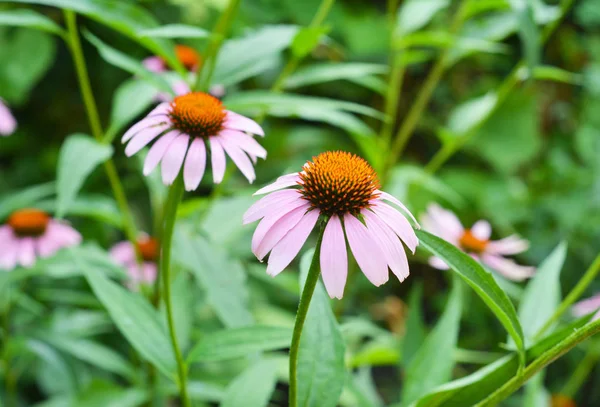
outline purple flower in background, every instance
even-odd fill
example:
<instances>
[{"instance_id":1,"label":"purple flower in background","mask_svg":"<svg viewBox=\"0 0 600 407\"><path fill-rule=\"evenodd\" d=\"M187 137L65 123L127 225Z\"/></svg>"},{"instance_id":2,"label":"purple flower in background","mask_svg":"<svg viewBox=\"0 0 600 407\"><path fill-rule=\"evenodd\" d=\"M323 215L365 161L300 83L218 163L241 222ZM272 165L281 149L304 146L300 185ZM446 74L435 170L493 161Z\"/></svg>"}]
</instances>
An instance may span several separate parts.
<instances>
[{"instance_id":1,"label":"purple flower in background","mask_svg":"<svg viewBox=\"0 0 600 407\"><path fill-rule=\"evenodd\" d=\"M137 263L136 252L133 244L128 241L122 241L113 246L110 251L110 255L116 263L122 266L127 270L129 278L128 285L129 289L136 290L142 284L151 285L155 282L157 275L157 263L159 252L159 244L157 240L151 237L145 235L136 241L143 261L141 265Z\"/></svg>"},{"instance_id":2,"label":"purple flower in background","mask_svg":"<svg viewBox=\"0 0 600 407\"><path fill-rule=\"evenodd\" d=\"M573 306L572 311L575 316L580 317L591 313L597 311L592 320L600 319L600 294L597 294L589 298L578 302Z\"/></svg>"},{"instance_id":3,"label":"purple flower in background","mask_svg":"<svg viewBox=\"0 0 600 407\"><path fill-rule=\"evenodd\" d=\"M17 123L14 117L11 112L2 99L0 99L0 136L8 136L15 132L17 127Z\"/></svg>"}]
</instances>

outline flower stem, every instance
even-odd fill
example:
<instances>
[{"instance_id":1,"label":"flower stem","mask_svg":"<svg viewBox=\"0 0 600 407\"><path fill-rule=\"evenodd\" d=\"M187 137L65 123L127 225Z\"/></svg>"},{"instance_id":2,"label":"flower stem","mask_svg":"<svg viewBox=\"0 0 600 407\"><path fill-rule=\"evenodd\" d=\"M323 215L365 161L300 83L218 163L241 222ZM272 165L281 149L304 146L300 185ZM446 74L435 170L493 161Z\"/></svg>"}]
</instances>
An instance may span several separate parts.
<instances>
[{"instance_id":1,"label":"flower stem","mask_svg":"<svg viewBox=\"0 0 600 407\"><path fill-rule=\"evenodd\" d=\"M230 0L229 4L219 19L212 34L210 42L204 56L206 62L198 71L195 89L199 91L207 92L210 86L212 77L216 64L218 53L223 42L230 27L236 12L242 0Z\"/></svg>"},{"instance_id":2,"label":"flower stem","mask_svg":"<svg viewBox=\"0 0 600 407\"><path fill-rule=\"evenodd\" d=\"M75 12L68 10L64 10L65 19L68 32L65 39L72 55L79 83L81 93L86 111L92 134L97 141L104 143L103 138L103 132L96 103L93 94L78 32ZM128 204L124 189L120 181L116 168L112 159L108 159L103 165L107 176L115 199L123 217L124 229L128 239L134 245L139 261L141 259L137 244L137 231L133 217Z\"/></svg>"},{"instance_id":3,"label":"flower stem","mask_svg":"<svg viewBox=\"0 0 600 407\"><path fill-rule=\"evenodd\" d=\"M180 174L170 188L165 206L160 263L160 273L163 283L163 300L165 304L170 337L178 368L178 382L181 401L185 407L191 407L190 400L187 393L187 367L184 361L177 339L173 315L171 289L171 256L172 240L177 211L180 202L183 195L183 180Z\"/></svg>"},{"instance_id":4,"label":"flower stem","mask_svg":"<svg viewBox=\"0 0 600 407\"><path fill-rule=\"evenodd\" d=\"M320 269L320 251L325 225L322 223L315 250L301 296L296 316L290 350L289 367L289 400L288 402L290 407L297 407L297 366L300 340L312 297L319 279Z\"/></svg>"}]
</instances>

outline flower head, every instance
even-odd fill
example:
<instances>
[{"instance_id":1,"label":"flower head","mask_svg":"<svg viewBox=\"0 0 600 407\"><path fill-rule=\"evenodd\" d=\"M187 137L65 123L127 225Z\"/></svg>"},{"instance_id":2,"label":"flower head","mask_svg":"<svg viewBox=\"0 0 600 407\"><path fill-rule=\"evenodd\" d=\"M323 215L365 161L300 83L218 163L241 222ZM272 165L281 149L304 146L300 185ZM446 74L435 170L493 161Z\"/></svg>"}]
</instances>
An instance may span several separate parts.
<instances>
[{"instance_id":1,"label":"flower head","mask_svg":"<svg viewBox=\"0 0 600 407\"><path fill-rule=\"evenodd\" d=\"M587 315L593 312L597 312L592 319L595 320L600 319L600 294L597 294L589 298L578 302L573 306L572 311L575 316L580 317Z\"/></svg>"},{"instance_id":2,"label":"flower head","mask_svg":"<svg viewBox=\"0 0 600 407\"><path fill-rule=\"evenodd\" d=\"M136 251L132 243L128 241L122 241L113 246L110 251L110 255L116 263L126 268L130 280L127 285L134 291L142 284L152 285L155 281L157 276L157 262L159 254L159 244L157 240L151 237L144 235L138 239L137 245L143 261L141 265L137 262Z\"/></svg>"},{"instance_id":3,"label":"flower head","mask_svg":"<svg viewBox=\"0 0 600 407\"><path fill-rule=\"evenodd\" d=\"M18 266L29 267L34 265L38 257L50 257L62 248L73 246L81 243L81 235L71 227L50 217L47 213L36 209L22 209L11 213L5 225L0 226L0 269L11 270Z\"/></svg>"},{"instance_id":4,"label":"flower head","mask_svg":"<svg viewBox=\"0 0 600 407\"><path fill-rule=\"evenodd\" d=\"M455 214L442 208L436 204L430 204L427 211L422 220L424 229L440 237L458 247L473 257L509 279L516 281L521 281L532 276L535 272L535 267L521 266L503 256L517 254L525 251L529 248L529 243L515 235L496 241L490 241L491 225L485 220L478 221L469 229L465 229ZM430 265L439 269L447 269L448 267L442 260L433 256L429 261Z\"/></svg>"},{"instance_id":5,"label":"flower head","mask_svg":"<svg viewBox=\"0 0 600 407\"><path fill-rule=\"evenodd\" d=\"M409 222L399 208L414 219L406 207L394 197L380 190L376 173L365 160L351 153L337 151L322 153L304 165L303 171L282 176L274 183L260 190L256 194L268 194L253 205L244 215L244 224L262 219L255 231L252 241L252 251L261 261L269 254L267 273L274 277L292 262L307 239L321 216L325 223L320 252L320 266L325 287L331 297L342 298L347 276L347 240L353 255L364 274L377 287L389 279L388 267L402 281L409 275L408 263L401 239L413 253L419 242Z\"/></svg>"},{"instance_id":6,"label":"flower head","mask_svg":"<svg viewBox=\"0 0 600 407\"><path fill-rule=\"evenodd\" d=\"M208 94L200 92L192 92L177 97L170 103L163 103L158 106L145 118L130 128L124 135L122 141L128 143L125 152L127 156L131 156L156 139L145 160L144 174L148 175L161 162L163 182L168 185L172 184L183 165L183 174L186 191L197 189L204 174L207 155L207 144L210 149L214 183L218 183L222 181L225 170L225 152L251 183L255 180L254 164L258 157L266 159L266 151L249 133L265 136L262 128L252 120L225 109L220 100Z\"/></svg>"},{"instance_id":7,"label":"flower head","mask_svg":"<svg viewBox=\"0 0 600 407\"><path fill-rule=\"evenodd\" d=\"M17 127L17 123L14 117L8 107L4 103L2 99L0 99L0 136L8 136L15 132Z\"/></svg>"},{"instance_id":8,"label":"flower head","mask_svg":"<svg viewBox=\"0 0 600 407\"><path fill-rule=\"evenodd\" d=\"M179 61L187 70L192 72L197 70L202 65L202 59L199 53L194 48L184 45L179 44L175 46L175 55ZM157 56L152 56L143 60L142 63L146 68L152 72L159 73L170 70L165 60Z\"/></svg>"}]
</instances>

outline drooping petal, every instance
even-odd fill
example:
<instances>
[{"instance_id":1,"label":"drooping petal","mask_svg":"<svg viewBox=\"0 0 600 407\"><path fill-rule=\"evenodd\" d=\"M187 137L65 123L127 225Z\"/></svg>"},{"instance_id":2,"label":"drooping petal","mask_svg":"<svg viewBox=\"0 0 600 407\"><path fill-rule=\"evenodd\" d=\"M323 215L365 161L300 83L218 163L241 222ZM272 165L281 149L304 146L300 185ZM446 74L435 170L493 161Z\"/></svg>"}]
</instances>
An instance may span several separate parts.
<instances>
[{"instance_id":1,"label":"drooping petal","mask_svg":"<svg viewBox=\"0 0 600 407\"><path fill-rule=\"evenodd\" d=\"M255 121L231 111L226 111L227 114L223 125L225 129L230 129L235 130L244 131L259 135L264 137L264 132L262 128Z\"/></svg>"},{"instance_id":2,"label":"drooping petal","mask_svg":"<svg viewBox=\"0 0 600 407\"><path fill-rule=\"evenodd\" d=\"M341 299L343 295L348 273L348 266L347 251L344 234L341 222L337 215L333 215L329 220L325 228L321 245L320 258L321 273L325 287L330 297Z\"/></svg>"},{"instance_id":3,"label":"drooping petal","mask_svg":"<svg viewBox=\"0 0 600 407\"><path fill-rule=\"evenodd\" d=\"M275 191L292 186L297 185L300 180L299 173L294 173L281 176L274 182L256 191L253 195L259 195L269 193Z\"/></svg>"},{"instance_id":4,"label":"drooping petal","mask_svg":"<svg viewBox=\"0 0 600 407\"><path fill-rule=\"evenodd\" d=\"M275 276L288 266L301 249L314 227L319 217L319 212L314 210L305 214L298 224L291 230L286 235L272 250L268 260L267 273L272 276Z\"/></svg>"},{"instance_id":5,"label":"drooping petal","mask_svg":"<svg viewBox=\"0 0 600 407\"><path fill-rule=\"evenodd\" d=\"M254 252L257 258L261 261L286 234L300 222L306 212L306 206L301 206L291 211L282 217L270 227Z\"/></svg>"},{"instance_id":6,"label":"drooping petal","mask_svg":"<svg viewBox=\"0 0 600 407\"><path fill-rule=\"evenodd\" d=\"M384 203L378 203L372 207L373 212L398 235L411 251L413 253L414 253L418 244L418 239L412 227L406 218L399 211Z\"/></svg>"},{"instance_id":7,"label":"drooping petal","mask_svg":"<svg viewBox=\"0 0 600 407\"><path fill-rule=\"evenodd\" d=\"M248 156L235 144L219 136L215 138L217 138L223 147L225 151L230 157L243 174L248 180L251 184L256 178L254 167Z\"/></svg>"},{"instance_id":8,"label":"drooping petal","mask_svg":"<svg viewBox=\"0 0 600 407\"><path fill-rule=\"evenodd\" d=\"M431 257L428 259L428 263L433 267L440 270L448 270L449 266L441 259L437 257Z\"/></svg>"},{"instance_id":9,"label":"drooping petal","mask_svg":"<svg viewBox=\"0 0 600 407\"><path fill-rule=\"evenodd\" d=\"M46 258L51 256L59 250L60 246L60 242L55 240L47 233L40 237L36 241L36 250L38 254L41 258Z\"/></svg>"},{"instance_id":10,"label":"drooping petal","mask_svg":"<svg viewBox=\"0 0 600 407\"><path fill-rule=\"evenodd\" d=\"M266 149L259 144L253 137L247 134L240 131L225 129L219 132L218 136L226 140L231 143L237 145L241 149L250 155L251 154L256 157L266 158L267 154Z\"/></svg>"},{"instance_id":11,"label":"drooping petal","mask_svg":"<svg viewBox=\"0 0 600 407\"><path fill-rule=\"evenodd\" d=\"M493 254L507 255L511 255L520 253L528 250L529 246L529 241L522 239L516 235L512 235L503 239L489 242L486 247L486 252Z\"/></svg>"},{"instance_id":12,"label":"drooping petal","mask_svg":"<svg viewBox=\"0 0 600 407\"><path fill-rule=\"evenodd\" d=\"M186 157L184 169L184 174L185 190L190 191L194 190L199 186L204 174L206 162L206 150L204 142L202 139L196 138L191 144Z\"/></svg>"},{"instance_id":13,"label":"drooping petal","mask_svg":"<svg viewBox=\"0 0 600 407\"><path fill-rule=\"evenodd\" d=\"M113 246L110 251L110 256L116 263L120 265L125 265L137 262L136 261L136 255L134 247L132 243L128 241L122 241Z\"/></svg>"},{"instance_id":14,"label":"drooping petal","mask_svg":"<svg viewBox=\"0 0 600 407\"><path fill-rule=\"evenodd\" d=\"M157 267L155 263L149 262L144 262L142 266L142 282L146 283L147 284L151 284L155 282L157 275Z\"/></svg>"},{"instance_id":15,"label":"drooping petal","mask_svg":"<svg viewBox=\"0 0 600 407\"><path fill-rule=\"evenodd\" d=\"M0 253L0 269L7 270L11 270L16 267L19 253L20 243L18 238L10 237L10 239L3 242L2 250Z\"/></svg>"},{"instance_id":16,"label":"drooping petal","mask_svg":"<svg viewBox=\"0 0 600 407\"><path fill-rule=\"evenodd\" d=\"M135 124L123 135L122 139L122 143L126 143L128 141L141 131L147 128L163 124L168 124L169 122L167 116L158 115L160 116L148 116L143 119Z\"/></svg>"},{"instance_id":17,"label":"drooping petal","mask_svg":"<svg viewBox=\"0 0 600 407\"><path fill-rule=\"evenodd\" d=\"M372 284L379 286L388 281L389 277L385 256L371 232L356 218L349 213L344 216L344 224L347 238L352 252L357 263L362 271Z\"/></svg>"},{"instance_id":18,"label":"drooping petal","mask_svg":"<svg viewBox=\"0 0 600 407\"><path fill-rule=\"evenodd\" d=\"M422 220L423 226L427 231L435 235L444 239L453 244L457 243L464 232L464 228L457 217L451 212L442 208L436 204L430 204L425 215Z\"/></svg>"},{"instance_id":19,"label":"drooping petal","mask_svg":"<svg viewBox=\"0 0 600 407\"><path fill-rule=\"evenodd\" d=\"M484 220L479 220L472 226L470 230L474 237L480 240L486 241L490 239L491 233L491 226L489 222Z\"/></svg>"},{"instance_id":20,"label":"drooping petal","mask_svg":"<svg viewBox=\"0 0 600 407\"><path fill-rule=\"evenodd\" d=\"M407 278L409 274L409 266L407 257L401 242L394 232L376 215L372 212L368 210L363 210L362 213L366 221L367 228L370 229L378 241L380 247L384 253L388 265L392 272L396 275L400 282Z\"/></svg>"},{"instance_id":21,"label":"drooping petal","mask_svg":"<svg viewBox=\"0 0 600 407\"><path fill-rule=\"evenodd\" d=\"M53 239L59 246L58 248L74 246L80 243L82 239L80 233L70 226L62 223L55 220L51 220L47 227L46 234L49 239Z\"/></svg>"},{"instance_id":22,"label":"drooping petal","mask_svg":"<svg viewBox=\"0 0 600 407\"><path fill-rule=\"evenodd\" d=\"M213 183L218 184L222 182L225 173L226 167L226 163L225 152L217 137L211 137L209 138L211 153L211 160L213 175Z\"/></svg>"},{"instance_id":23,"label":"drooping petal","mask_svg":"<svg viewBox=\"0 0 600 407\"><path fill-rule=\"evenodd\" d=\"M175 139L169 147L164 156L161 163L162 177L163 183L166 185L171 185L177 176L184 161L189 142L189 136L185 134L181 134Z\"/></svg>"},{"instance_id":24,"label":"drooping petal","mask_svg":"<svg viewBox=\"0 0 600 407\"><path fill-rule=\"evenodd\" d=\"M483 263L487 265L507 278L514 281L522 281L533 276L535 273L535 267L517 265L514 261L499 256L488 254L483 254L481 258Z\"/></svg>"},{"instance_id":25,"label":"drooping petal","mask_svg":"<svg viewBox=\"0 0 600 407\"><path fill-rule=\"evenodd\" d=\"M302 196L298 190L288 190L276 191L262 198L253 204L243 215L243 224L247 224L260 219L267 215L281 205L285 205L297 200L302 200Z\"/></svg>"},{"instance_id":26,"label":"drooping petal","mask_svg":"<svg viewBox=\"0 0 600 407\"><path fill-rule=\"evenodd\" d=\"M135 154L157 137L164 132L169 129L170 125L166 123L150 127L143 130L136 134L127 145L125 149L125 154L129 157Z\"/></svg>"},{"instance_id":27,"label":"drooping petal","mask_svg":"<svg viewBox=\"0 0 600 407\"><path fill-rule=\"evenodd\" d=\"M22 266L28 268L32 266L35 262L36 258L35 253L35 242L33 238L29 237L25 237L20 239L19 240L19 244L18 263Z\"/></svg>"},{"instance_id":28,"label":"drooping petal","mask_svg":"<svg viewBox=\"0 0 600 407\"><path fill-rule=\"evenodd\" d=\"M379 193L380 195L380 199L389 201L393 203L402 209L403 212L408 215L415 224L416 228L420 228L419 222L418 222L414 216L406 206L399 200L392 195L386 192L380 190L376 190L375 193Z\"/></svg>"},{"instance_id":29,"label":"drooping petal","mask_svg":"<svg viewBox=\"0 0 600 407\"><path fill-rule=\"evenodd\" d=\"M6 136L10 135L15 132L17 127L17 123L14 117L8 107L7 107L0 98L0 136Z\"/></svg>"},{"instance_id":30,"label":"drooping petal","mask_svg":"<svg viewBox=\"0 0 600 407\"><path fill-rule=\"evenodd\" d=\"M148 70L152 72L157 73L164 72L166 69L164 61L159 57L155 56L151 56L142 60L142 65Z\"/></svg>"},{"instance_id":31,"label":"drooping petal","mask_svg":"<svg viewBox=\"0 0 600 407\"><path fill-rule=\"evenodd\" d=\"M251 248L252 252L256 254L259 246L267 233L276 222L287 214L288 214L295 209L301 207L305 210L308 209L309 205L306 201L299 199L290 203L278 206L260 221L253 235L252 239Z\"/></svg>"},{"instance_id":32,"label":"drooping petal","mask_svg":"<svg viewBox=\"0 0 600 407\"><path fill-rule=\"evenodd\" d=\"M153 145L150 149L146 157L144 164L143 172L145 176L149 175L153 171L164 156L171 144L181 133L177 130L173 130L166 133L159 138Z\"/></svg>"},{"instance_id":33,"label":"drooping petal","mask_svg":"<svg viewBox=\"0 0 600 407\"><path fill-rule=\"evenodd\" d=\"M577 317L581 317L587 315L600 309L600 294L596 294L596 295L576 303L574 305L572 308L573 315Z\"/></svg>"}]
</instances>

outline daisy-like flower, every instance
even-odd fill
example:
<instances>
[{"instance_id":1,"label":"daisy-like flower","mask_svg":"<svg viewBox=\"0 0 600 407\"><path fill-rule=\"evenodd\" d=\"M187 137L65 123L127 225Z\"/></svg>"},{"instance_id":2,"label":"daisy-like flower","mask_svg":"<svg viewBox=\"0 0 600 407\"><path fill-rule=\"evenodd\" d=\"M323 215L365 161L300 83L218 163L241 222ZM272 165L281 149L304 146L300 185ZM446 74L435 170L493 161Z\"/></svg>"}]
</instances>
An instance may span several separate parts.
<instances>
[{"instance_id":1,"label":"daisy-like flower","mask_svg":"<svg viewBox=\"0 0 600 407\"><path fill-rule=\"evenodd\" d=\"M600 294L597 294L589 298L578 302L573 306L572 311L574 316L581 317L587 315L593 312L597 311L592 320L596 320L600 318Z\"/></svg>"},{"instance_id":2,"label":"daisy-like flower","mask_svg":"<svg viewBox=\"0 0 600 407\"><path fill-rule=\"evenodd\" d=\"M143 173L148 176L161 162L162 178L165 185L172 184L183 165L183 175L186 191L195 190L203 178L207 157L207 144L210 151L213 176L213 181L218 184L222 181L226 167L226 154L230 157L246 178L252 183L256 177L253 165L258 158L266 158L266 151L249 133L264 136L263 130L257 123L250 119L225 109L220 100L206 93L192 92L175 98L171 103L161 103L142 120L130 128L124 135L122 141L128 143L125 150L126 156L131 156L156 139L145 160Z\"/></svg>"},{"instance_id":3,"label":"daisy-like flower","mask_svg":"<svg viewBox=\"0 0 600 407\"><path fill-rule=\"evenodd\" d=\"M177 58L188 71L194 72L202 65L202 59L199 53L194 48L184 45L175 45L175 54ZM154 55L143 60L142 63L146 68L152 72L158 73L165 72L169 70L167 63L160 57Z\"/></svg>"},{"instance_id":4,"label":"daisy-like flower","mask_svg":"<svg viewBox=\"0 0 600 407\"><path fill-rule=\"evenodd\" d=\"M535 272L535 267L522 266L503 256L516 254L526 251L529 247L529 242L514 235L495 241L490 241L491 231L491 225L486 220L479 220L469 229L465 229L455 214L435 204L430 204L421 221L424 229L458 247L479 261L511 280L520 281L532 277ZM429 262L432 267L439 269L448 269L447 263L436 257L430 257Z\"/></svg>"},{"instance_id":5,"label":"daisy-like flower","mask_svg":"<svg viewBox=\"0 0 600 407\"><path fill-rule=\"evenodd\" d=\"M22 209L12 213L9 217L6 224L0 227L0 269L11 270L18 266L29 267L33 266L38 258L45 258L53 255L62 248L73 246L81 243L81 235L74 229L66 224L53 219L45 212L35 209Z\"/></svg>"},{"instance_id":6,"label":"daisy-like flower","mask_svg":"<svg viewBox=\"0 0 600 407\"><path fill-rule=\"evenodd\" d=\"M110 255L115 262L123 267L127 270L129 278L128 285L130 289L135 290L142 284L151 285L155 282L157 275L157 263L159 252L159 245L157 240L151 237L144 235L138 239L137 244L143 261L140 266L137 261L136 252L133 244L128 241L122 241L113 246L110 251Z\"/></svg>"},{"instance_id":7,"label":"daisy-like flower","mask_svg":"<svg viewBox=\"0 0 600 407\"><path fill-rule=\"evenodd\" d=\"M260 190L256 194L268 194L253 205L243 216L244 224L262 219L257 227L252 240L252 251L261 262L269 252L267 274L275 276L288 266L301 249L320 217L327 221L325 227L320 250L320 264L323 281L330 297L342 298L347 277L347 240L353 255L365 275L376 287L388 281L389 276L388 267L402 282L409 274L408 262L401 240L414 253L418 240L409 222L399 208L416 222L406 207L394 197L380 190L377 175L373 169L365 160L351 153L337 151L322 153L304 165L302 172L282 176L274 183Z\"/></svg>"},{"instance_id":8,"label":"daisy-like flower","mask_svg":"<svg viewBox=\"0 0 600 407\"><path fill-rule=\"evenodd\" d=\"M15 132L17 127L17 123L15 119L10 110L0 97L0 136L8 136Z\"/></svg>"}]
</instances>

